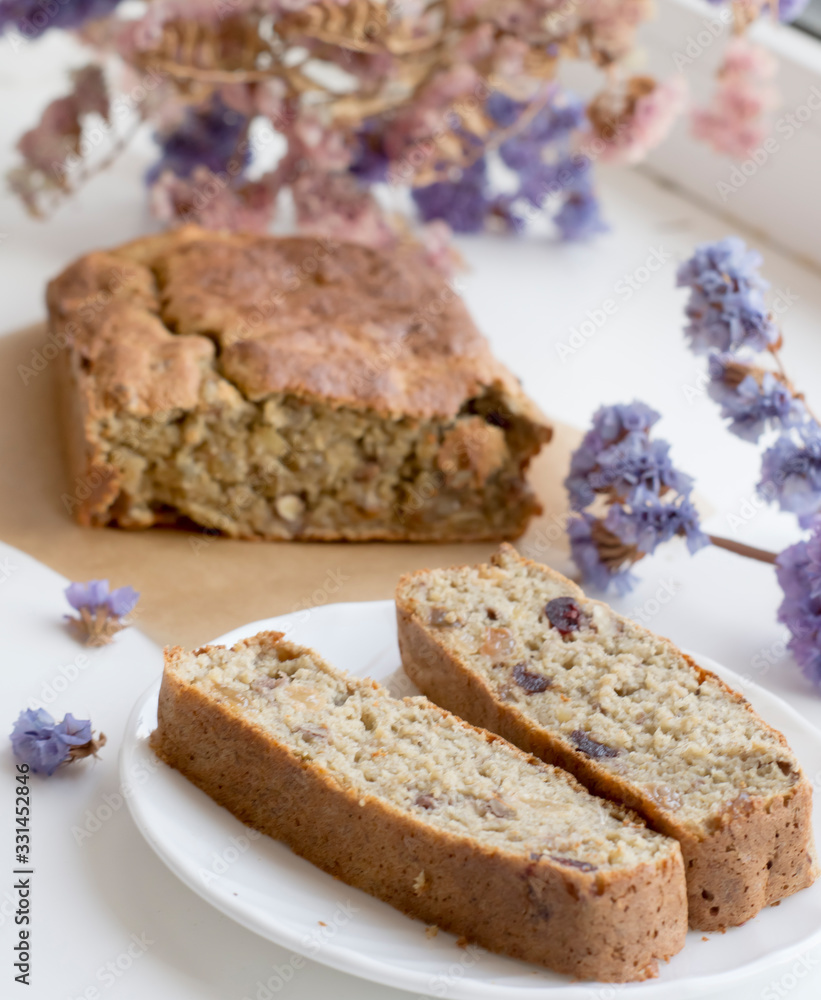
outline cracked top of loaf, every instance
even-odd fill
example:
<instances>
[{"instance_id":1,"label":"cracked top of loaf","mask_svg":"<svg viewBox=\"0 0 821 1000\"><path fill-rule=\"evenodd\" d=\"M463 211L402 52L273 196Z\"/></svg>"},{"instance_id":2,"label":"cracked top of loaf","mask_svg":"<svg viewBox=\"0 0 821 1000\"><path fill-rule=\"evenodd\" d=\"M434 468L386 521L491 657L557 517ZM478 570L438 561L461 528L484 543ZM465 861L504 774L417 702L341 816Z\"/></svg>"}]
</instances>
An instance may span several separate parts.
<instances>
[{"instance_id":1,"label":"cracked top of loaf","mask_svg":"<svg viewBox=\"0 0 821 1000\"><path fill-rule=\"evenodd\" d=\"M48 285L48 302L53 330L80 353L85 370L93 375L89 408L99 416L117 409L139 414L195 405L205 381L216 372L254 402L274 392L288 392L388 414L418 417L451 417L485 386L500 386L516 411L542 421L512 375L494 358L458 295L413 246L382 252L320 238L222 234L187 226L82 257Z\"/></svg>"}]
</instances>

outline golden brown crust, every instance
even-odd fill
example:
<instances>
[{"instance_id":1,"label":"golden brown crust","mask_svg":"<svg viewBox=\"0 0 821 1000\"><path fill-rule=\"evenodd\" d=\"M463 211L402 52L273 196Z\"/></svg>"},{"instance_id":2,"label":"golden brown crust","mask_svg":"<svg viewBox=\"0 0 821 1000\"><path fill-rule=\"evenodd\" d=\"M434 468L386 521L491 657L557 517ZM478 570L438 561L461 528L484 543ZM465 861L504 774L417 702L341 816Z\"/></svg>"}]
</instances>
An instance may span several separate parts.
<instances>
[{"instance_id":1,"label":"golden brown crust","mask_svg":"<svg viewBox=\"0 0 821 1000\"><path fill-rule=\"evenodd\" d=\"M112 302L161 316L182 355L203 350L186 344L187 336L214 338L221 349L220 370L251 400L276 392L290 392L395 416L448 418L456 415L465 400L494 385L505 390L517 412L539 417L511 374L494 357L458 295L410 246L386 255L358 245L332 243L310 238L213 233L191 226L79 259L49 284L47 299L53 326L72 322L81 329L71 337L73 346L91 351L96 340L122 341L112 326L133 322L133 312L107 319ZM134 353L113 362L120 383L129 386ZM128 337L133 352L148 350L137 337Z\"/></svg>"},{"instance_id":2,"label":"golden brown crust","mask_svg":"<svg viewBox=\"0 0 821 1000\"><path fill-rule=\"evenodd\" d=\"M680 841L687 874L689 922L694 929L714 931L743 923L768 905L812 884L818 875L812 836L812 787L803 774L787 793L772 800L741 797L737 804L715 820L715 829L705 838L696 837L673 813L628 780L609 771L560 735L551 732L522 713L515 704L501 701L483 678L441 645L436 634L416 615L413 605L402 598L405 581L428 572L424 570L402 577L397 588L398 637L403 666L411 680L431 700L475 725L494 731L534 756L568 770L595 794L620 802L639 813L651 827ZM744 704L760 725L774 733L743 697L710 672L686 658L700 678L711 676L735 700ZM574 588L581 598L584 592L559 574L524 557L517 557ZM788 745L783 735L777 733L781 744ZM678 654L672 642L664 640Z\"/></svg>"},{"instance_id":3,"label":"golden brown crust","mask_svg":"<svg viewBox=\"0 0 821 1000\"><path fill-rule=\"evenodd\" d=\"M590 873L560 865L546 858L525 859L520 855L487 847L429 825L383 800L344 789L320 766L300 759L269 733L242 718L240 710L218 703L174 674L175 662L184 652L179 647L166 649L157 727L151 741L158 755L245 823L286 843L297 853L341 880L391 904L406 914L462 936L490 950L541 964L574 977L612 982L640 980L657 974L657 959L667 959L682 948L686 931L684 876L678 852L626 872ZM424 891L419 891L418 875L425 871ZM500 740L496 735L480 733L489 742Z\"/></svg>"},{"instance_id":4,"label":"golden brown crust","mask_svg":"<svg viewBox=\"0 0 821 1000\"><path fill-rule=\"evenodd\" d=\"M83 480L103 476L110 485L123 480L122 468L110 456L118 426L140 420L155 424L180 422L186 415L201 416L250 408L272 398L298 398L305 407L347 408L374 421L395 421L404 426L439 420L444 428L467 420L473 400L491 400L504 416L482 415L490 434L473 439L461 425L450 449L468 453L471 468L462 488L482 492L481 478L497 474L506 447L518 454L520 490L509 462L501 474L512 491L510 523L444 533L443 540L516 537L539 508L522 480L527 462L551 436L551 429L506 368L495 359L457 294L410 246L385 255L363 247L300 237L283 238L215 233L189 226L81 258L50 283L47 292L51 330L65 348L68 391L77 398L69 407L82 448L74 448L73 475ZM390 526L361 515L361 522L345 533L325 524L306 524L304 530L271 517L266 527L239 524L231 533L236 537L335 539L437 539L433 524L413 525L413 510L408 523ZM131 513L131 496L118 497L112 488L85 497L75 511L80 523L139 527L178 519L165 498ZM504 441L494 440L492 420L505 421ZM257 416L237 417L246 430ZM450 490L453 476L447 471L441 479ZM184 510L190 522L197 514Z\"/></svg>"}]
</instances>

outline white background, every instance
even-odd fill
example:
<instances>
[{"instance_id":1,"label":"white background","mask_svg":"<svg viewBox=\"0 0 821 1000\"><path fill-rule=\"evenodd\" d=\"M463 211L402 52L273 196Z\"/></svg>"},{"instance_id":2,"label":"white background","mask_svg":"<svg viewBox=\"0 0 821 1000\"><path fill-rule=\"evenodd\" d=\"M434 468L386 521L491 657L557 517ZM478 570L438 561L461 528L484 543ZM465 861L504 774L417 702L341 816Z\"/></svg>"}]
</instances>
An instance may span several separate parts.
<instances>
[{"instance_id":1,"label":"white background","mask_svg":"<svg viewBox=\"0 0 821 1000\"><path fill-rule=\"evenodd\" d=\"M766 276L793 304L782 316L786 368L810 400L821 406L821 282L813 260L820 260L817 188L799 186L802 175L821 176L812 145L819 123L811 122L801 157L795 146L743 188L744 200L722 205L709 193L731 165L701 151L691 163L674 151L686 149L681 130L645 171L603 170L601 192L612 232L583 247L485 238L459 241L472 270L461 280L467 301L498 354L523 378L526 390L556 419L583 427L599 404L641 398L664 413L658 432L672 442L676 463L696 477L709 529L766 547L781 548L798 537L792 518L766 510L746 519L757 476L758 451L725 433L711 400L691 393L703 365L686 350L681 333L684 293L674 288L675 266L697 243L738 231L764 253ZM106 1000L155 997L159 1000L241 1000L289 956L219 916L169 875L139 836L122 808L90 839L78 845L67 826L115 794L117 735L136 696L160 670L160 651L134 631L109 649L95 652L90 665L54 703L54 710L102 719L111 739L101 762L36 787L37 982L26 994L39 1000L74 999L95 983ZM784 650L784 633L774 619L780 595L770 568L714 550L691 559L673 546L641 566L644 584L619 607L648 614L653 628L772 688L821 726L821 696L810 688ZM0 275L3 291L0 334L41 319L44 282L85 250L123 241L151 229L139 180L153 153L148 138L143 136L121 160L45 223L30 221L7 193L0 195ZM79 653L59 628L61 581L12 552L13 572L0 582L1 732L7 732L17 711ZM13 143L50 97L61 91L65 67L82 63L82 55L57 37L14 51L0 38L0 169L14 163ZM400 997L400 993L310 966L281 991L281 996ZM801 1000L818 996L821 974L794 981L790 965L724 996L731 1000L786 995ZM97 971L126 950L130 934L146 933L157 942L108 988L102 988ZM619 307L582 346L563 360L557 348L610 297ZM1 963L8 963L9 920L0 923ZM8 856L6 819L0 822L0 873ZM617 290L627 274L642 285L629 299ZM670 23L663 18L653 29L657 56ZM646 259L654 253L667 261L644 281ZM729 210L753 220L756 232L721 214ZM0 767L10 789L11 761L4 753ZM662 585L674 594L667 604L655 601ZM709 57L692 70L697 89ZM786 68L787 82L800 97L803 89ZM683 32L676 9L671 31ZM0 982L7 983L7 966L0 965ZM721 948L720 935L703 946ZM6 889L0 882L0 915Z\"/></svg>"}]
</instances>

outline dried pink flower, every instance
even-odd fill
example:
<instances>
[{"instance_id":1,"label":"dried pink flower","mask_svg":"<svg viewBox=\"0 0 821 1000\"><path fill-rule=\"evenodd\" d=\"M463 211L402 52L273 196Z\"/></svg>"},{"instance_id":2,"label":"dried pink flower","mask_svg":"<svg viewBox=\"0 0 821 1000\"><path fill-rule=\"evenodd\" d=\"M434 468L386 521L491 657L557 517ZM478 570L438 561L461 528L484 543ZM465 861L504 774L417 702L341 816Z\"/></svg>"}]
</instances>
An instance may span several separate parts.
<instances>
[{"instance_id":1,"label":"dried pink flower","mask_svg":"<svg viewBox=\"0 0 821 1000\"><path fill-rule=\"evenodd\" d=\"M278 187L271 174L255 182L247 182L237 189L201 165L187 178L178 177L170 171L164 171L150 189L150 201L153 214L162 221L172 223L181 220L197 223L207 228L218 230L265 232L270 224L275 206Z\"/></svg>"},{"instance_id":2,"label":"dried pink flower","mask_svg":"<svg viewBox=\"0 0 821 1000\"><path fill-rule=\"evenodd\" d=\"M531 47L524 41L511 36L507 36L501 39L494 49L492 60L492 66L494 73L503 78L515 78L525 76L525 61Z\"/></svg>"},{"instance_id":3,"label":"dried pink flower","mask_svg":"<svg viewBox=\"0 0 821 1000\"><path fill-rule=\"evenodd\" d=\"M223 103L228 107L246 117L252 117L257 111L256 88L256 83L230 83L219 87L219 95Z\"/></svg>"},{"instance_id":4,"label":"dried pink flower","mask_svg":"<svg viewBox=\"0 0 821 1000\"><path fill-rule=\"evenodd\" d=\"M332 172L345 169L351 164L352 154L346 133L321 121L317 116L303 113L288 130L289 148L289 156L298 161L303 161L313 171Z\"/></svg>"},{"instance_id":5,"label":"dried pink flower","mask_svg":"<svg viewBox=\"0 0 821 1000\"><path fill-rule=\"evenodd\" d=\"M594 136L584 144L584 150L593 158L612 163L637 163L665 138L686 103L687 85L683 77L675 76L663 82L657 82L645 77L633 77L622 92L608 92L591 102L588 112L593 124Z\"/></svg>"},{"instance_id":6,"label":"dried pink flower","mask_svg":"<svg viewBox=\"0 0 821 1000\"><path fill-rule=\"evenodd\" d=\"M39 202L42 195L70 189L66 178L69 162L79 160L85 115L98 114L105 120L109 114L109 101L102 69L92 64L71 73L73 88L69 94L53 101L46 107L37 125L22 136L17 145L25 164L10 174L11 187L23 200L34 215L40 212Z\"/></svg>"},{"instance_id":7,"label":"dried pink flower","mask_svg":"<svg viewBox=\"0 0 821 1000\"><path fill-rule=\"evenodd\" d=\"M456 62L463 62L474 63L490 55L494 46L494 27L489 23L483 23L461 37L453 47L453 57Z\"/></svg>"},{"instance_id":8,"label":"dried pink flower","mask_svg":"<svg viewBox=\"0 0 821 1000\"><path fill-rule=\"evenodd\" d=\"M109 95L102 69L97 65L91 64L72 72L71 77L74 85L73 90L73 97L79 114L90 114L95 113L104 118L108 118L109 110Z\"/></svg>"},{"instance_id":9,"label":"dried pink flower","mask_svg":"<svg viewBox=\"0 0 821 1000\"><path fill-rule=\"evenodd\" d=\"M370 192L360 187L354 178L346 174L327 175L318 171L307 170L291 184L299 228L305 232L325 235L341 240L358 243L375 248L385 248L396 242L396 233L389 224L383 212Z\"/></svg>"},{"instance_id":10,"label":"dried pink flower","mask_svg":"<svg viewBox=\"0 0 821 1000\"><path fill-rule=\"evenodd\" d=\"M728 44L718 75L718 86L710 105L693 110L691 117L691 129L694 136L705 142L718 152L736 159L743 159L759 146L767 136L767 113L778 105L778 92L769 82L777 70L777 62L767 50L743 37L735 37Z\"/></svg>"},{"instance_id":11,"label":"dried pink flower","mask_svg":"<svg viewBox=\"0 0 821 1000\"><path fill-rule=\"evenodd\" d=\"M76 103L72 96L55 99L45 109L38 124L22 136L17 147L30 167L45 173L54 172L54 167L62 165L68 155L77 150L82 129L78 117Z\"/></svg>"},{"instance_id":12,"label":"dried pink flower","mask_svg":"<svg viewBox=\"0 0 821 1000\"><path fill-rule=\"evenodd\" d=\"M463 103L483 92L486 87L475 68L464 62L435 75L427 85L421 89L413 103L400 109L385 125L383 142L386 154L394 166L392 173L407 182L409 176L423 168L436 151L438 142L459 118Z\"/></svg>"},{"instance_id":13,"label":"dried pink flower","mask_svg":"<svg viewBox=\"0 0 821 1000\"><path fill-rule=\"evenodd\" d=\"M575 9L579 21L584 24L594 54L601 63L608 64L624 56L631 48L636 29L641 23L649 17L653 9L653 0L586 0L580 3L570 0L561 7ZM572 24L572 15L567 19Z\"/></svg>"},{"instance_id":14,"label":"dried pink flower","mask_svg":"<svg viewBox=\"0 0 821 1000\"><path fill-rule=\"evenodd\" d=\"M282 79L274 78L269 80L258 83L254 89L255 112L267 118L278 127L282 127L281 123L291 117L287 109L287 87Z\"/></svg>"},{"instance_id":15,"label":"dried pink flower","mask_svg":"<svg viewBox=\"0 0 821 1000\"><path fill-rule=\"evenodd\" d=\"M455 21L462 21L471 19L478 15L482 7L486 5L487 0L451 0L449 7L450 13L452 17Z\"/></svg>"}]
</instances>

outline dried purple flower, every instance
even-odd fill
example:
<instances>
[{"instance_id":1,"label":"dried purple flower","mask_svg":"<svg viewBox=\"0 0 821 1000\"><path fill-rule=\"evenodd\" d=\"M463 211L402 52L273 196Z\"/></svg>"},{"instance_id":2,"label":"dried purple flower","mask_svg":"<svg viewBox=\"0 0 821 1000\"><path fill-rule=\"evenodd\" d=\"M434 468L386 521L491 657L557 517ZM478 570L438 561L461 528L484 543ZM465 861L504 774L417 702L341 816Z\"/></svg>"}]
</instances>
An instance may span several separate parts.
<instances>
[{"instance_id":1,"label":"dried purple flower","mask_svg":"<svg viewBox=\"0 0 821 1000\"><path fill-rule=\"evenodd\" d=\"M378 121L370 119L363 123L361 128L354 134L354 150L351 164L349 168L350 172L363 181L372 183L388 181L390 161L384 145L384 137L381 125Z\"/></svg>"},{"instance_id":2,"label":"dried purple flower","mask_svg":"<svg viewBox=\"0 0 821 1000\"><path fill-rule=\"evenodd\" d=\"M79 28L88 21L106 17L116 8L120 0L65 0L58 4L48 4L38 0L0 0L0 34L12 26L24 37L31 40L39 37L51 28Z\"/></svg>"},{"instance_id":3,"label":"dried purple flower","mask_svg":"<svg viewBox=\"0 0 821 1000\"><path fill-rule=\"evenodd\" d=\"M798 428L797 439L784 433L762 456L761 480L758 485L759 492L769 499L776 499L782 510L796 514L802 527L809 527L821 508L821 428L812 420Z\"/></svg>"},{"instance_id":4,"label":"dried purple flower","mask_svg":"<svg viewBox=\"0 0 821 1000\"><path fill-rule=\"evenodd\" d=\"M617 404L601 407L593 416L593 433L597 434L604 442L611 443L618 440L628 433L633 432L647 432L660 418L660 414L647 405L640 401L635 400L629 404Z\"/></svg>"},{"instance_id":5,"label":"dried purple flower","mask_svg":"<svg viewBox=\"0 0 821 1000\"><path fill-rule=\"evenodd\" d=\"M115 617L122 618L131 612L139 599L139 593L129 586L125 586L116 589L110 593L106 602L110 614Z\"/></svg>"},{"instance_id":6,"label":"dried purple flower","mask_svg":"<svg viewBox=\"0 0 821 1000\"><path fill-rule=\"evenodd\" d=\"M599 456L598 468L590 473L589 482L596 492L610 491L617 497L631 498L640 490L649 490L657 493L663 488L670 488L682 493L689 492L693 481L674 467L669 455L670 445L662 440L652 440L645 434L631 433L620 442L604 450Z\"/></svg>"},{"instance_id":7,"label":"dried purple flower","mask_svg":"<svg viewBox=\"0 0 821 1000\"><path fill-rule=\"evenodd\" d=\"M109 584L107 580L93 580L86 583L71 583L65 590L68 603L79 612L79 616L65 616L71 630L79 640L90 646L101 646L109 643L116 633L126 627L128 623L121 620L132 611L139 598L139 593L128 585L109 592Z\"/></svg>"},{"instance_id":8,"label":"dried purple flower","mask_svg":"<svg viewBox=\"0 0 821 1000\"><path fill-rule=\"evenodd\" d=\"M645 404L637 402L601 407L593 417L593 426L571 458L570 473L565 482L573 510L580 510L590 505L597 494L608 493L615 499L629 499L638 488L645 488L658 492L663 486L685 494L691 487L691 479L675 469L669 457L669 446L665 441L649 439L649 430L660 416Z\"/></svg>"},{"instance_id":9,"label":"dried purple flower","mask_svg":"<svg viewBox=\"0 0 821 1000\"><path fill-rule=\"evenodd\" d=\"M224 103L216 94L206 106L188 108L181 122L173 129L160 133L156 137L162 151L160 159L150 170L147 176L148 184L153 184L167 170L179 177L189 177L197 167L203 166L213 173L218 174L225 172L231 164L237 166L229 172L232 178L239 176L250 159L250 146L239 152L240 142L247 130L248 121L246 117Z\"/></svg>"},{"instance_id":10,"label":"dried purple flower","mask_svg":"<svg viewBox=\"0 0 821 1000\"><path fill-rule=\"evenodd\" d=\"M794 396L789 386L772 372L740 364L730 356L712 355L709 360L710 381L708 392L711 398L722 405L721 416L731 421L727 429L748 442L757 442L766 429L786 429L800 425L807 419L807 411L802 401Z\"/></svg>"},{"instance_id":11,"label":"dried purple flower","mask_svg":"<svg viewBox=\"0 0 821 1000\"><path fill-rule=\"evenodd\" d=\"M554 210L554 221L563 239L571 240L585 239L607 228L600 216L599 205L592 188L592 163L589 157L571 154L571 137L586 126L584 104L570 92L555 88L550 98L523 127L499 145L499 154L504 164L518 175L518 189L510 198L511 206L521 199L537 210L544 208L552 196L558 196L558 210ZM486 110L502 128L515 128L516 121L527 114L527 106L495 92L487 101ZM510 228L524 228L515 213L509 212Z\"/></svg>"},{"instance_id":12,"label":"dried purple flower","mask_svg":"<svg viewBox=\"0 0 821 1000\"><path fill-rule=\"evenodd\" d=\"M43 709L34 710L30 709L20 713L10 736L13 754L18 761L29 765L33 772L51 775L62 764L93 755L106 743L106 736L101 733L98 739L93 739L90 720L77 720L68 712L60 723L56 723L53 717Z\"/></svg>"},{"instance_id":13,"label":"dried purple flower","mask_svg":"<svg viewBox=\"0 0 821 1000\"><path fill-rule=\"evenodd\" d=\"M692 479L673 466L667 442L650 439L650 429L660 416L649 407L637 401L630 404L601 407L593 417L593 426L571 458L570 473L565 481L572 508L583 513L567 522L572 555L585 580L605 590L612 585L622 594L630 590L636 581L630 566L676 535L685 538L690 551L694 552L710 541L700 528L698 514L689 497ZM597 499L604 510L600 517L587 510Z\"/></svg>"},{"instance_id":14,"label":"dried purple flower","mask_svg":"<svg viewBox=\"0 0 821 1000\"><path fill-rule=\"evenodd\" d=\"M625 595L638 583L638 577L629 570L638 557L625 546L621 546L621 553L614 547L607 547L602 544L602 523L591 514L583 513L568 520L567 527L572 557L580 571L584 581L604 591L613 586L618 594Z\"/></svg>"},{"instance_id":15,"label":"dried purple flower","mask_svg":"<svg viewBox=\"0 0 821 1000\"><path fill-rule=\"evenodd\" d=\"M525 128L501 143L499 150L503 162L522 176L544 160L545 148L553 145L562 153L568 153L571 135L585 125L584 105L573 93L557 89L551 99L534 116ZM501 127L510 127L525 111L526 105L512 101L500 94L494 94L488 99L487 110Z\"/></svg>"},{"instance_id":16,"label":"dried purple flower","mask_svg":"<svg viewBox=\"0 0 821 1000\"><path fill-rule=\"evenodd\" d=\"M821 526L817 525L810 539L798 543L784 550L776 559L776 575L785 596L778 610L778 620L787 626L792 636L788 646L806 677L821 687Z\"/></svg>"},{"instance_id":17,"label":"dried purple flower","mask_svg":"<svg viewBox=\"0 0 821 1000\"><path fill-rule=\"evenodd\" d=\"M764 308L763 293L768 286L758 272L762 257L755 251L749 250L739 237L728 237L718 242L698 246L691 258L680 266L677 273L677 286L692 288L685 311L690 321L685 330L694 353L705 353L712 350L726 352L745 347L758 351L770 349L778 343L779 331Z\"/></svg>"},{"instance_id":18,"label":"dried purple flower","mask_svg":"<svg viewBox=\"0 0 821 1000\"><path fill-rule=\"evenodd\" d=\"M86 607L93 609L106 603L109 585L107 580L93 580L86 583L71 583L65 590L66 597L69 604L78 611Z\"/></svg>"},{"instance_id":19,"label":"dried purple flower","mask_svg":"<svg viewBox=\"0 0 821 1000\"><path fill-rule=\"evenodd\" d=\"M81 746L91 741L92 737L92 733L90 720L76 720L71 713L67 713L64 718L55 728L55 732L62 737L65 742L72 746Z\"/></svg>"},{"instance_id":20,"label":"dried purple flower","mask_svg":"<svg viewBox=\"0 0 821 1000\"><path fill-rule=\"evenodd\" d=\"M469 233L481 231L484 227L489 207L485 159L481 158L475 163L463 170L459 179L452 182L439 182L413 189L412 195L424 222L440 219L446 222L454 232Z\"/></svg>"},{"instance_id":21,"label":"dried purple flower","mask_svg":"<svg viewBox=\"0 0 821 1000\"><path fill-rule=\"evenodd\" d=\"M607 231L608 227L601 217L599 202L588 182L575 190L571 190L560 209L553 218L563 240L579 240L586 239L598 233Z\"/></svg>"},{"instance_id":22,"label":"dried purple flower","mask_svg":"<svg viewBox=\"0 0 821 1000\"><path fill-rule=\"evenodd\" d=\"M642 488L628 506L615 504L611 506L604 521L605 527L627 545L634 546L641 554L650 554L661 544L678 535L686 539L688 550L693 553L710 542L701 530L697 511L688 496L679 496L671 502L664 502L652 491Z\"/></svg>"},{"instance_id":23,"label":"dried purple flower","mask_svg":"<svg viewBox=\"0 0 821 1000\"><path fill-rule=\"evenodd\" d=\"M514 125L526 108L526 103L516 101L499 91L493 91L488 98L485 105L485 110L499 127L506 129Z\"/></svg>"}]
</instances>

